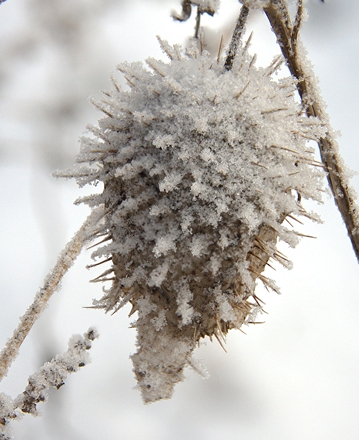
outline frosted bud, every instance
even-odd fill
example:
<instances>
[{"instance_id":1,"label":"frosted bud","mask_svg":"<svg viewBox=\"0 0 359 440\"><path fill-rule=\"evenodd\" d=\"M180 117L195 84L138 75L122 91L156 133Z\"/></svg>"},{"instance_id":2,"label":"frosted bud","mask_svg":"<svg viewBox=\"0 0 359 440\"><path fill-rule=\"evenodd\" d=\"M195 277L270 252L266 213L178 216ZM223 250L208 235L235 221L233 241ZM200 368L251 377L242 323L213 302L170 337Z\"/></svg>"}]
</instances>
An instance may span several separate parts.
<instances>
[{"instance_id":1,"label":"frosted bud","mask_svg":"<svg viewBox=\"0 0 359 440\"><path fill-rule=\"evenodd\" d=\"M253 321L260 305L255 294L255 282L259 279L275 290L275 283L261 275L270 257L288 263L276 248L278 237L295 246L298 235L291 227L285 228L284 218L308 215L301 204L301 199L319 200L323 174L307 143L308 139L316 139L324 133L318 120L306 117L294 98L295 84L291 78L272 80L273 64L266 69L256 67L245 50L239 52L230 71L224 70L224 59L216 62L206 53L200 53L195 47L182 56L180 48L161 41L161 45L170 59L168 63L147 59L148 69L139 63L119 65L129 85L129 90L123 91L116 85L97 106L106 114L97 127L89 127L93 135L82 139L76 169L72 173L80 185L103 183L103 192L83 199L92 207L103 206L103 219L94 235L102 244L92 256L112 265L95 281L110 280L112 284L95 306L113 312L128 302L132 304L132 313L139 312L134 325L137 330L137 353L132 356L135 374L145 403L170 397L177 382L183 379L183 370L188 365L198 365L191 356L200 339L206 336L222 341L228 331Z\"/></svg>"}]
</instances>

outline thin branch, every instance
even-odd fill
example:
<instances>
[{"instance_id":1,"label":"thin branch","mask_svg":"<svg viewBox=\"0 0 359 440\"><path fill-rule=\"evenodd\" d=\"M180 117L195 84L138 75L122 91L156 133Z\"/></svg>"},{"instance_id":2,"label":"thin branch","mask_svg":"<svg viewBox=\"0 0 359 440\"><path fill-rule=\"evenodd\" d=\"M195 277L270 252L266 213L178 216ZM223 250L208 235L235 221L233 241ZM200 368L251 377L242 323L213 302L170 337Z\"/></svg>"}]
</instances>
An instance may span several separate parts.
<instances>
[{"instance_id":1,"label":"thin branch","mask_svg":"<svg viewBox=\"0 0 359 440\"><path fill-rule=\"evenodd\" d=\"M329 118L322 105L322 101L314 82L314 77L305 58L303 51L298 52L297 40L299 29L301 10L300 12L301 2L299 2L298 11L297 28L293 28L289 18L289 14L286 2L282 0L273 0L263 9L277 38L277 41L291 73L297 80L297 88L303 103L305 105L307 116L317 116L327 127L327 134L319 140L318 144L320 151L322 161L328 171L328 179L329 185L334 197L335 202L340 212L347 229L354 251L359 262L359 209L355 203L355 196L353 191L348 184L345 175L344 164L338 152L338 146L333 132L329 124Z\"/></svg>"},{"instance_id":2,"label":"thin branch","mask_svg":"<svg viewBox=\"0 0 359 440\"><path fill-rule=\"evenodd\" d=\"M199 34L200 22L201 16L201 12L199 7L197 7L196 21L195 28L195 33L194 38L197 39L198 39Z\"/></svg>"},{"instance_id":3,"label":"thin branch","mask_svg":"<svg viewBox=\"0 0 359 440\"><path fill-rule=\"evenodd\" d=\"M63 277L80 253L89 236L89 232L95 223L96 224L102 214L102 209L98 209L93 211L72 239L66 246L61 253L57 262L52 270L45 279L44 285L36 295L32 304L21 318L18 326L0 354L0 382L6 374L11 364L17 356L21 345L34 324L45 308L50 298L55 291Z\"/></svg>"},{"instance_id":4,"label":"thin branch","mask_svg":"<svg viewBox=\"0 0 359 440\"><path fill-rule=\"evenodd\" d=\"M47 400L46 391L52 387L58 389L63 386L68 375L79 370L89 362L88 350L91 350L92 342L99 336L96 329L90 328L83 336L79 335L72 336L68 344L68 350L64 353L60 355L56 355L50 362L46 362L38 371L29 377L27 386L24 392L15 399L15 407L20 409L24 413L28 413L36 416L38 413L37 404Z\"/></svg>"},{"instance_id":5,"label":"thin branch","mask_svg":"<svg viewBox=\"0 0 359 440\"><path fill-rule=\"evenodd\" d=\"M98 337L98 333L96 329L90 328L83 336L77 335L72 336L68 344L68 349L65 353L58 355L49 362L47 362L36 372L28 378L28 384L24 391L14 399L4 393L0 393L0 440L9 440L13 439L11 427L11 421L21 417L21 412L30 414L34 416L38 416L37 404L46 402L48 398L47 391L52 387L58 389L63 386L68 375L79 370L89 362L88 350L92 347L92 341Z\"/></svg>"},{"instance_id":6,"label":"thin branch","mask_svg":"<svg viewBox=\"0 0 359 440\"><path fill-rule=\"evenodd\" d=\"M245 26L249 11L248 7L243 5L242 7L233 33L231 42L229 48L227 57L224 66L227 71L231 70L233 65L234 60L237 53L240 40L244 32Z\"/></svg>"},{"instance_id":7,"label":"thin branch","mask_svg":"<svg viewBox=\"0 0 359 440\"><path fill-rule=\"evenodd\" d=\"M297 42L299 34L302 24L304 11L303 2L302 0L298 0L298 4L297 11L295 19L292 33L291 38L292 45L295 46Z\"/></svg>"}]
</instances>

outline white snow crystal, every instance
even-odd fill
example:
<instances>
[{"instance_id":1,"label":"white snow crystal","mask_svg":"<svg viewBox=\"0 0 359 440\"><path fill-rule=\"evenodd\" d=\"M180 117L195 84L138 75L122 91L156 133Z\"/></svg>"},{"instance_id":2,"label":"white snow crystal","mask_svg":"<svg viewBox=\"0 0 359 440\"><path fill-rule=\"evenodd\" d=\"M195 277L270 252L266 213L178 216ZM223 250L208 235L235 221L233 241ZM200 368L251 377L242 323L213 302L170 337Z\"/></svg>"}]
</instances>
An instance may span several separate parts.
<instances>
[{"instance_id":1,"label":"white snow crystal","mask_svg":"<svg viewBox=\"0 0 359 440\"><path fill-rule=\"evenodd\" d=\"M165 255L167 254L169 250L174 250L176 249L176 245L172 236L168 235L169 236L163 236L158 238L156 244L156 245L153 250L154 254L158 257L158 256Z\"/></svg>"},{"instance_id":2,"label":"white snow crystal","mask_svg":"<svg viewBox=\"0 0 359 440\"><path fill-rule=\"evenodd\" d=\"M181 318L181 325L187 325L191 323L194 314L194 310L190 303L193 299L193 295L188 286L186 282L181 283L183 284L178 284L177 297L177 304L178 306L176 312Z\"/></svg>"},{"instance_id":3,"label":"white snow crystal","mask_svg":"<svg viewBox=\"0 0 359 440\"><path fill-rule=\"evenodd\" d=\"M199 6L202 11L208 11L212 13L217 12L217 11L219 8L220 4L220 0L191 0L191 3Z\"/></svg>"},{"instance_id":4,"label":"white snow crystal","mask_svg":"<svg viewBox=\"0 0 359 440\"><path fill-rule=\"evenodd\" d=\"M156 331L160 331L166 324L167 326L166 314L165 310L160 310L157 316L156 316L149 321L153 324L154 328L155 326Z\"/></svg>"},{"instance_id":5,"label":"white snow crystal","mask_svg":"<svg viewBox=\"0 0 359 440\"><path fill-rule=\"evenodd\" d=\"M150 278L149 285L151 286L155 286L159 287L165 279L169 268L169 264L167 263L163 263L165 264L156 267L150 274Z\"/></svg>"}]
</instances>

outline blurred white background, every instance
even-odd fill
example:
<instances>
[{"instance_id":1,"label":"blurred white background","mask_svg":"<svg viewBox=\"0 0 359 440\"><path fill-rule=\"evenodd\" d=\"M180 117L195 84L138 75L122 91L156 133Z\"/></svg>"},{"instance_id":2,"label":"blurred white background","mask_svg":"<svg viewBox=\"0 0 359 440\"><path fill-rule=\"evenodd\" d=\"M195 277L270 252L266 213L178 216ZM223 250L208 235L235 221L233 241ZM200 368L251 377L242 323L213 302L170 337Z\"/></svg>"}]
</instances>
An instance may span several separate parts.
<instances>
[{"instance_id":1,"label":"blurred white background","mask_svg":"<svg viewBox=\"0 0 359 440\"><path fill-rule=\"evenodd\" d=\"M325 205L314 207L325 221L323 225L306 224L301 231L318 238L303 240L295 250L282 248L295 264L290 272L279 267L269 274L281 288L281 296L258 287L259 296L266 302L264 324L243 328L247 335L233 331L229 334L225 353L217 343L203 345L196 354L208 367L211 377L205 381L188 369L186 381L178 385L171 400L144 406L135 386L129 354L135 352L135 330L129 328L128 308L110 317L101 311L82 308L101 296L101 286L87 283L92 274L84 268L90 261L90 251L83 252L22 347L20 354L0 389L14 397L25 389L28 376L53 356L66 350L69 337L75 333L83 333L93 324L101 334L91 350L92 363L70 377L60 390L51 392L49 402L38 406L44 416L35 419L29 416L13 424L16 439L67 440L125 439L168 440L196 439L285 440L342 440L359 438L359 268L344 226L332 199L325 196ZM0 5L0 239L1 319L0 346L4 345L63 247L88 215L87 207L75 207L72 203L80 194L74 181L55 181L51 176L52 170L70 167L78 148L77 141L87 123L95 123L101 115L87 103L88 96L100 97L99 91L110 87L109 77L119 62L142 60L149 56L163 57L155 38L157 34L173 43L184 43L193 32L194 18L185 23L175 23L169 16L173 9L180 10L179 0L9 0ZM355 0L308 0L309 21L305 23L302 36L317 74L333 127L342 132L339 140L342 155L351 169L358 170L359 100L359 2ZM252 50L259 53L259 63L267 64L278 50L266 19L259 13L252 13L248 29L255 31ZM221 34L229 34L239 12L237 0L223 0L218 16L204 18L203 23L216 48ZM352 183L359 191L359 178L354 176Z\"/></svg>"}]
</instances>

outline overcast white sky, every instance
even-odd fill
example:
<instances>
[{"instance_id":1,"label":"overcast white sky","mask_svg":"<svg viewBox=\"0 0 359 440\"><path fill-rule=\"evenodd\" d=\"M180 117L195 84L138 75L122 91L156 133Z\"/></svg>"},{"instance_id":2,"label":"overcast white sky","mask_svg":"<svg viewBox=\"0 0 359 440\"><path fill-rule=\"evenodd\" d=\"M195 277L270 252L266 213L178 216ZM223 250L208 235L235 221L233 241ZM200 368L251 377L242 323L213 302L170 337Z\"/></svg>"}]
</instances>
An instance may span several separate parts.
<instances>
[{"instance_id":1,"label":"overcast white sky","mask_svg":"<svg viewBox=\"0 0 359 440\"><path fill-rule=\"evenodd\" d=\"M305 224L303 232L318 238L303 240L295 250L282 248L295 264L291 272L280 268L269 274L281 288L281 296L259 289L259 295L266 303L266 323L228 334L226 354L218 344L209 342L195 353L207 366L211 376L207 381L188 370L186 382L178 385L171 400L144 406L135 386L129 354L135 351L135 330L129 329L128 308L113 316L82 308L101 296L100 286L87 283L91 275L85 268L90 252L83 253L24 344L19 357L0 389L14 396L23 391L28 376L53 355L66 350L67 339L74 333L84 333L91 324L98 328L101 338L94 342L91 352L92 363L68 379L66 386L51 394L49 403L40 407L44 417L33 419L29 416L13 424L17 439L113 440L117 439L176 440L188 439L295 440L342 440L359 438L359 268L344 227L332 199L326 198L324 206L315 207L325 223L321 225ZM79 193L74 182L55 181L51 176L52 169L68 167L78 150L77 140L88 122L95 122L99 115L86 103L89 96L99 97L99 90L110 87L109 76L119 62L142 60L148 56L162 56L155 37L158 33L172 43L183 43L193 30L193 19L183 24L173 22L168 14L180 4L175 0L8 0L0 6L0 241L1 316L0 347L6 341L54 262L58 253L87 216L87 208L72 206ZM309 18L303 29L303 38L314 66L334 129L342 132L339 140L342 155L351 169L359 171L358 143L359 61L359 2L355 0L308 0ZM259 52L259 62L268 63L276 49L273 36L264 18L258 13L253 15L248 27L255 30L253 49ZM215 43L237 17L239 6L235 0L222 0L222 9L217 17L205 19L205 26L219 31L212 39ZM359 178L353 177L353 185L359 192Z\"/></svg>"}]
</instances>

